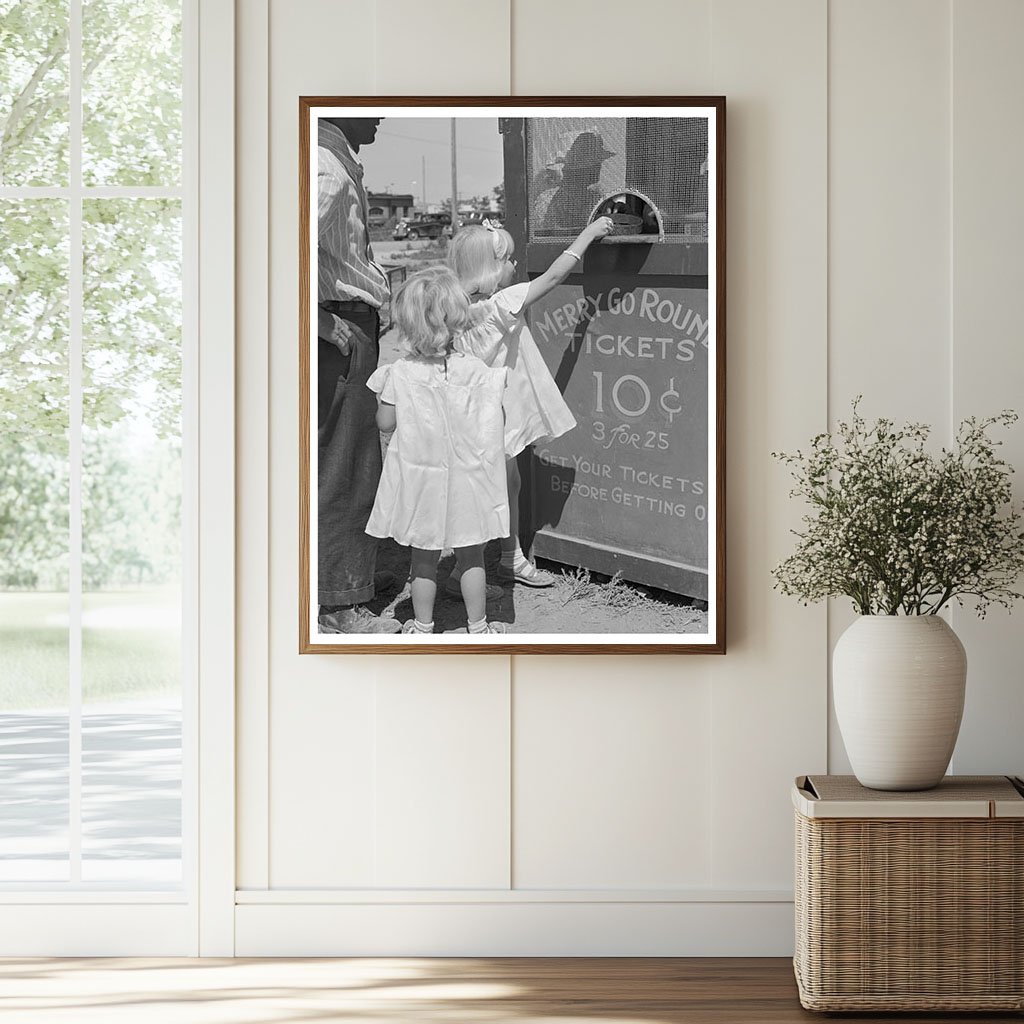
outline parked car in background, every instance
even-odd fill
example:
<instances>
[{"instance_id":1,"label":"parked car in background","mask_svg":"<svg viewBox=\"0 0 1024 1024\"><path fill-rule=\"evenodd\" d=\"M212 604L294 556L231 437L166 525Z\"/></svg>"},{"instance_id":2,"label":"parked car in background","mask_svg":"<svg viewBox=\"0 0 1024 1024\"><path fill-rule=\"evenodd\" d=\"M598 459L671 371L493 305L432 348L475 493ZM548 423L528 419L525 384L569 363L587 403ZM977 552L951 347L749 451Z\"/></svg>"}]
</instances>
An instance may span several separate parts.
<instances>
[{"instance_id":1,"label":"parked car in background","mask_svg":"<svg viewBox=\"0 0 1024 1024\"><path fill-rule=\"evenodd\" d=\"M409 219L403 218L396 223L393 234L394 240L415 240L423 238L432 239L440 238L442 234L451 235L451 218L449 214L419 214Z\"/></svg>"}]
</instances>

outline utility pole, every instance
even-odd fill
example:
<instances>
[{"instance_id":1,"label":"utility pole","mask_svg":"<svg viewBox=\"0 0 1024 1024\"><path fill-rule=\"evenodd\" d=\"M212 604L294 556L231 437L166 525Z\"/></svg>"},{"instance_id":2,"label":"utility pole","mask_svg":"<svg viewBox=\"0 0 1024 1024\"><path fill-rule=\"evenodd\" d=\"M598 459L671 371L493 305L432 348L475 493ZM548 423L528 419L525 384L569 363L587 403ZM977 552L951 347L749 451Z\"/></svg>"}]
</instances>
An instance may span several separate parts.
<instances>
[{"instance_id":1,"label":"utility pole","mask_svg":"<svg viewBox=\"0 0 1024 1024\"><path fill-rule=\"evenodd\" d=\"M424 212L426 212L427 203L426 182L425 155L421 155L421 175L422 197L422 203Z\"/></svg>"},{"instance_id":2,"label":"utility pole","mask_svg":"<svg viewBox=\"0 0 1024 1024\"><path fill-rule=\"evenodd\" d=\"M457 198L458 191L457 184L457 147L456 118L452 117L451 123L451 228L453 237L457 230L458 207Z\"/></svg>"}]
</instances>

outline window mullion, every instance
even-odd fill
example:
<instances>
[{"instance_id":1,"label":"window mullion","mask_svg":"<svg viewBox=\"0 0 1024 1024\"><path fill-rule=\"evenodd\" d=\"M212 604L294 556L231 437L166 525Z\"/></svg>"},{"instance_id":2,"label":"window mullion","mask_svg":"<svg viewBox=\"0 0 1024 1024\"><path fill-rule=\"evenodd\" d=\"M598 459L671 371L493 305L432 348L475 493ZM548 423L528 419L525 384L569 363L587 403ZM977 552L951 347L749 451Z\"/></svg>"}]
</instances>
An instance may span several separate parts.
<instances>
[{"instance_id":1,"label":"window mullion","mask_svg":"<svg viewBox=\"0 0 1024 1024\"><path fill-rule=\"evenodd\" d=\"M70 0L69 45L69 350L69 468L70 472L69 551L69 845L71 885L80 884L82 876L82 542L82 465L83 405L82 397L83 311L84 294L83 279L82 96L82 0Z\"/></svg>"}]
</instances>

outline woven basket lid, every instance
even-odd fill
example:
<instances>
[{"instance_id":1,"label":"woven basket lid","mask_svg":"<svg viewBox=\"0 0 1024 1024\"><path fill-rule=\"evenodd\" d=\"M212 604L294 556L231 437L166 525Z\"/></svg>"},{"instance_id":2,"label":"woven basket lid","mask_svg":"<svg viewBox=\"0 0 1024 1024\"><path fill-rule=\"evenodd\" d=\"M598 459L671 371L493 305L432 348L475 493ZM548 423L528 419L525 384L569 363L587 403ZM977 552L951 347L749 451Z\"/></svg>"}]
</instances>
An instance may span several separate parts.
<instances>
[{"instance_id":1,"label":"woven basket lid","mask_svg":"<svg viewBox=\"0 0 1024 1024\"><path fill-rule=\"evenodd\" d=\"M1006 776L948 776L936 787L930 790L906 792L873 790L861 786L854 776L836 775L799 776L793 787L792 797L795 808L807 817L822 818L1024 818L1024 783Z\"/></svg>"}]
</instances>

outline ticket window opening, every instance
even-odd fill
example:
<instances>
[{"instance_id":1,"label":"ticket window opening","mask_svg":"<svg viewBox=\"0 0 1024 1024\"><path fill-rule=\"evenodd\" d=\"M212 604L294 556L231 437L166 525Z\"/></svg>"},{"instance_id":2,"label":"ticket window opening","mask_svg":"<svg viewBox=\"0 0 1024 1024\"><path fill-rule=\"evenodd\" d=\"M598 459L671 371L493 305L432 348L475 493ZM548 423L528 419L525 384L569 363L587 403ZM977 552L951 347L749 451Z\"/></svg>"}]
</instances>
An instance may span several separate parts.
<instances>
[{"instance_id":1,"label":"ticket window opening","mask_svg":"<svg viewBox=\"0 0 1024 1024\"><path fill-rule=\"evenodd\" d=\"M644 243L665 242L664 220L656 205L646 196L637 190L625 189L608 195L596 203L589 218L590 223L603 216L609 216L613 222L612 232L600 241L604 243Z\"/></svg>"}]
</instances>

